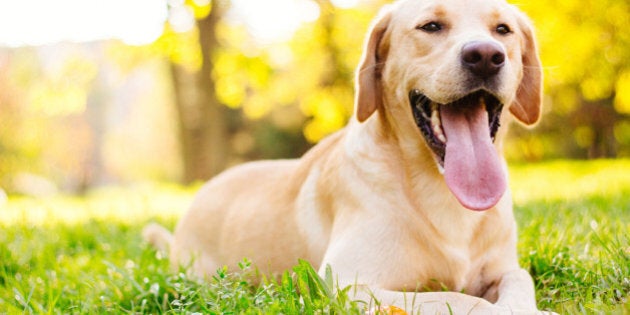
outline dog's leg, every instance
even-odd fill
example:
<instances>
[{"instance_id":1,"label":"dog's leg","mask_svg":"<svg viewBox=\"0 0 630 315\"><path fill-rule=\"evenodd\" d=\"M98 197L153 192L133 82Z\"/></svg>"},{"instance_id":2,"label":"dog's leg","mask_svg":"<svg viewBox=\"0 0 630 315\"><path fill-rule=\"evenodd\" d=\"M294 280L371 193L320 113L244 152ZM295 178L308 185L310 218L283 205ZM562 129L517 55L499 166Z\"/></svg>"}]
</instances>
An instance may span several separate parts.
<instances>
[{"instance_id":1,"label":"dog's leg","mask_svg":"<svg viewBox=\"0 0 630 315\"><path fill-rule=\"evenodd\" d=\"M535 299L535 291L533 281L530 275L523 269L518 269L504 274L498 286L498 298L496 305L508 307L513 309L533 311L537 310Z\"/></svg>"},{"instance_id":2,"label":"dog's leg","mask_svg":"<svg viewBox=\"0 0 630 315\"><path fill-rule=\"evenodd\" d=\"M391 306L395 306L404 310L410 314L503 314L507 309L493 304L482 298L455 292L426 292L418 293L402 292L374 289L369 289L362 286L356 286L355 299L367 302L370 309L378 309L378 307Z\"/></svg>"},{"instance_id":3,"label":"dog's leg","mask_svg":"<svg viewBox=\"0 0 630 315\"><path fill-rule=\"evenodd\" d=\"M369 314L378 314L378 310L386 310L388 306L395 306L406 311L409 314L439 314L496 315L542 315L546 314L557 315L556 313L537 310L535 304L515 303L509 305L501 304L493 304L482 298L477 297L456 292L427 292L417 293L399 292L383 290L360 289L357 287L354 299L368 302ZM533 296L524 296L534 292L522 287L523 295L512 295L513 298L518 298L529 299L530 303L534 301ZM528 283L518 282L520 281L512 282L508 285L518 286L521 283L525 285ZM510 289L517 289L519 288L513 287ZM523 275L516 275L517 278Z\"/></svg>"}]
</instances>

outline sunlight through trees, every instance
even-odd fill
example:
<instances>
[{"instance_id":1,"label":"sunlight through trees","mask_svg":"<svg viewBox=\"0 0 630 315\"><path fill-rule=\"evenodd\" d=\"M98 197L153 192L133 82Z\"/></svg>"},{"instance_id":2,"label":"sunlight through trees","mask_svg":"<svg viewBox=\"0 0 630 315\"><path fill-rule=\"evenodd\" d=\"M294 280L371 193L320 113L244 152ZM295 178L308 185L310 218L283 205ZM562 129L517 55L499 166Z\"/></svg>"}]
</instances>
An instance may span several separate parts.
<instances>
[{"instance_id":1,"label":"sunlight through trees","mask_svg":"<svg viewBox=\"0 0 630 315\"><path fill-rule=\"evenodd\" d=\"M256 21L246 20L247 1L167 1L168 13L162 35L149 45L130 46L118 40L100 40L95 42L0 48L0 187L10 191L21 191L15 181L20 175L29 174L67 190L78 191L96 185L144 180L175 180L187 182L206 179L228 166L251 159L299 156L315 142L345 125L353 111L353 79L367 25L385 1L282 0L295 10L291 21L279 22L287 12L268 17L266 21L278 20L283 31L276 38L255 36ZM565 0L552 3L533 0L517 2L517 6L528 13L536 26L545 73L545 112L543 120L533 131L514 126L506 149L509 159L533 161L556 158L597 158L630 157L630 32L630 4L625 1ZM275 12L262 7L256 10L263 16Z\"/></svg>"}]
</instances>

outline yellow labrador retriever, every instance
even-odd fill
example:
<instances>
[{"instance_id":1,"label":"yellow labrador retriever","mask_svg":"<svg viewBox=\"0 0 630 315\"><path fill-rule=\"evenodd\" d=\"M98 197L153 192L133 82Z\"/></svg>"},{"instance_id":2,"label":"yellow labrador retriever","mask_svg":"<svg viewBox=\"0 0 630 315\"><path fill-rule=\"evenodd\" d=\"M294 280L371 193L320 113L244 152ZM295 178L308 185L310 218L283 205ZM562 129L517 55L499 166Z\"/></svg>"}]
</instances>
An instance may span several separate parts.
<instances>
[{"instance_id":1,"label":"yellow labrador retriever","mask_svg":"<svg viewBox=\"0 0 630 315\"><path fill-rule=\"evenodd\" d=\"M306 259L322 271L329 264L341 285L356 285L358 298L368 300L373 296L383 303L432 314L441 312L466 313L536 312L536 304L532 278L518 264L516 249L516 230L507 178L506 164L501 153L502 140L511 115L528 126L539 120L541 100L541 68L532 29L525 16L502 0L403 0L385 8L373 23L357 73L355 114L346 128L328 137L298 160L265 161L246 164L224 172L204 186L172 235L162 227L151 225L145 230L145 237L156 246L169 249L173 265L191 264L194 271L201 275L214 273L221 265L233 266L247 256L264 272L277 273L292 267L299 258Z\"/></svg>"}]
</instances>

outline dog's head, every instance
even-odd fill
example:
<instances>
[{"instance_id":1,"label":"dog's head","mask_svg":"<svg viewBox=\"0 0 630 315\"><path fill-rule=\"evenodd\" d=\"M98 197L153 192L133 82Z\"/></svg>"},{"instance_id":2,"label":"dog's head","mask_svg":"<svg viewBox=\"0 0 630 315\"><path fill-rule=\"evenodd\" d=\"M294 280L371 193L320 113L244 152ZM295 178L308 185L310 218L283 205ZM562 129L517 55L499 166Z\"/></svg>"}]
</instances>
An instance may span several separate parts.
<instances>
[{"instance_id":1,"label":"dog's head","mask_svg":"<svg viewBox=\"0 0 630 315\"><path fill-rule=\"evenodd\" d=\"M417 139L422 139L434 156L439 169L443 171L447 185L461 204L470 209L481 210L490 208L496 204L506 189L506 178L498 152L493 144L499 128L502 110L505 106L522 123L532 125L538 121L540 114L542 73L532 29L526 17L514 7L501 0L404 0L384 9L373 25L366 41L364 53L357 74L356 118L361 122L368 120L375 111L381 111L385 118L405 132L414 132Z\"/></svg>"}]
</instances>

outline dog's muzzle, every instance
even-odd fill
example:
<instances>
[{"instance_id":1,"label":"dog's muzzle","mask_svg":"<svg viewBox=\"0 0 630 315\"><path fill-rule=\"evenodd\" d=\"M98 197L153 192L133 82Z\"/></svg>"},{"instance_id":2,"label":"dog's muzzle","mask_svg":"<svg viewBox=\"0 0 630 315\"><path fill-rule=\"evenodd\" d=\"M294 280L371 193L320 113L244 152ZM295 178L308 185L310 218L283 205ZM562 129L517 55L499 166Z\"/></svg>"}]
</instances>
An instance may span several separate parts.
<instances>
[{"instance_id":1,"label":"dog's muzzle","mask_svg":"<svg viewBox=\"0 0 630 315\"><path fill-rule=\"evenodd\" d=\"M426 143L433 153L439 168L444 174L446 182L450 189L464 207L474 210L485 210L494 206L503 194L506 188L505 174L497 152L493 145L494 140L500 124L500 118L503 106L499 99L486 90L479 90L465 96L449 104L440 104L431 100L419 90L415 89L409 92L409 99L414 119L416 124L424 138Z\"/></svg>"}]
</instances>

